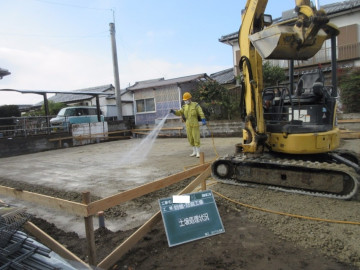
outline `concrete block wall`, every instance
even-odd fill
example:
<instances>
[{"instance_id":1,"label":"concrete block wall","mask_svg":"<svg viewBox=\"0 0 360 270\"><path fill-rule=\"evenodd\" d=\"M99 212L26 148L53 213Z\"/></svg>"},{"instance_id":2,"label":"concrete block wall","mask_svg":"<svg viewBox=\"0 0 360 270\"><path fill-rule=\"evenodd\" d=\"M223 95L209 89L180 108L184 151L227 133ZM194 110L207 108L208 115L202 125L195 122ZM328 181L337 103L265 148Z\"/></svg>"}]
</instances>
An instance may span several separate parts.
<instances>
[{"instance_id":1,"label":"concrete block wall","mask_svg":"<svg viewBox=\"0 0 360 270\"><path fill-rule=\"evenodd\" d=\"M21 137L7 138L0 139L0 157L7 157L19 155L39 152L47 150L56 149L58 146L58 142L49 142L50 137L44 136Z\"/></svg>"},{"instance_id":2,"label":"concrete block wall","mask_svg":"<svg viewBox=\"0 0 360 270\"><path fill-rule=\"evenodd\" d=\"M231 137L242 136L242 130L244 126L243 122L237 121L226 121L222 120L220 121L208 121L206 126L202 126L200 122L200 129L201 137L208 137L212 136L217 137ZM173 137L186 137L186 132L185 123L181 121L181 119L178 118L174 119L167 119L163 127L163 128L167 128L182 127L182 129L179 136L179 130L167 130L161 131L161 135L162 134ZM139 129L150 129L155 128L156 125L138 125L134 128Z\"/></svg>"}]
</instances>

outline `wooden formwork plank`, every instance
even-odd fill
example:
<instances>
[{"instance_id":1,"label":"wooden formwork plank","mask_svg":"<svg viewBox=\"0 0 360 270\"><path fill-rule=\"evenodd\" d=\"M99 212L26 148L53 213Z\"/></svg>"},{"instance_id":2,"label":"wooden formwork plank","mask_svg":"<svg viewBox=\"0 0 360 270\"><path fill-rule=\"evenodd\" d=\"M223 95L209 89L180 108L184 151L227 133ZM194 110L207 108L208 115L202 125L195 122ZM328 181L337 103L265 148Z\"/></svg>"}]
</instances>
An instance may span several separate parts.
<instances>
[{"instance_id":1,"label":"wooden formwork plank","mask_svg":"<svg viewBox=\"0 0 360 270\"><path fill-rule=\"evenodd\" d=\"M360 132L341 132L340 137L342 139L360 139Z\"/></svg>"},{"instance_id":2,"label":"wooden formwork plank","mask_svg":"<svg viewBox=\"0 0 360 270\"><path fill-rule=\"evenodd\" d=\"M104 269L109 269L127 252L140 240L145 236L145 234L149 232L153 226L161 220L161 212L159 211L153 216L143 225L112 252L98 264L98 267ZM207 178L211 175L211 168L209 165L201 174L186 187L179 193L179 195L191 192L192 191Z\"/></svg>"},{"instance_id":3,"label":"wooden formwork plank","mask_svg":"<svg viewBox=\"0 0 360 270\"><path fill-rule=\"evenodd\" d=\"M28 222L24 224L24 228L32 235L37 238L40 242L49 248L62 257L66 259L80 263L83 267L85 267L89 269L92 269L89 265L84 262L79 258L54 239L39 228L34 224L28 221Z\"/></svg>"},{"instance_id":4,"label":"wooden formwork plank","mask_svg":"<svg viewBox=\"0 0 360 270\"><path fill-rule=\"evenodd\" d=\"M162 128L160 129L161 131L166 130L181 130L184 128L182 127L170 127L166 128ZM142 131L151 131L155 129L153 128L146 128L142 129L134 129L130 130L133 132Z\"/></svg>"},{"instance_id":5,"label":"wooden formwork plank","mask_svg":"<svg viewBox=\"0 0 360 270\"><path fill-rule=\"evenodd\" d=\"M95 215L99 211L103 211L119 204L141 196L171 185L178 182L193 176L199 174L211 165L208 162L207 164L203 164L193 168L161 179L150 183L148 183L133 189L116 194L89 204L88 207L88 215Z\"/></svg>"},{"instance_id":6,"label":"wooden formwork plank","mask_svg":"<svg viewBox=\"0 0 360 270\"><path fill-rule=\"evenodd\" d=\"M338 123L360 123L360 119L340 119L342 120L338 120Z\"/></svg>"},{"instance_id":7,"label":"wooden formwork plank","mask_svg":"<svg viewBox=\"0 0 360 270\"><path fill-rule=\"evenodd\" d=\"M79 203L56 198L49 196L31 192L3 186L0 186L0 194L11 197L19 199L25 201L36 203L46 207L50 207L53 208L81 216L87 216L87 205Z\"/></svg>"},{"instance_id":8,"label":"wooden formwork plank","mask_svg":"<svg viewBox=\"0 0 360 270\"><path fill-rule=\"evenodd\" d=\"M109 140L114 139L129 139L132 137L130 136L110 136L106 138Z\"/></svg>"},{"instance_id":9,"label":"wooden formwork plank","mask_svg":"<svg viewBox=\"0 0 360 270\"><path fill-rule=\"evenodd\" d=\"M127 132L131 132L131 130L119 130L115 131L110 131L106 133L108 134L114 134Z\"/></svg>"},{"instance_id":10,"label":"wooden formwork plank","mask_svg":"<svg viewBox=\"0 0 360 270\"><path fill-rule=\"evenodd\" d=\"M67 140L65 139L70 139L74 138L71 136L67 136L69 137L65 137L53 138L49 139L50 142L56 141Z\"/></svg>"}]
</instances>

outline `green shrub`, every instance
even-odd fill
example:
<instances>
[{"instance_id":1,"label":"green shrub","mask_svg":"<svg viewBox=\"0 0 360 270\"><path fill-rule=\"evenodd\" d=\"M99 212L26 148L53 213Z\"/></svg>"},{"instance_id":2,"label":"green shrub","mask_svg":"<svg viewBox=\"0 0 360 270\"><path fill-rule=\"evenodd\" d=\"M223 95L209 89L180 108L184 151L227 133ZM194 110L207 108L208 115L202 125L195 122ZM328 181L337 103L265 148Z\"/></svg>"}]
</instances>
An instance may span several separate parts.
<instances>
[{"instance_id":1,"label":"green shrub","mask_svg":"<svg viewBox=\"0 0 360 270\"><path fill-rule=\"evenodd\" d=\"M341 90L340 98L343 105L343 111L346 113L359 113L360 111L360 103L359 105L360 97L360 68L356 68L358 69L354 69L350 72L340 77L339 82L340 92Z\"/></svg>"},{"instance_id":2,"label":"green shrub","mask_svg":"<svg viewBox=\"0 0 360 270\"><path fill-rule=\"evenodd\" d=\"M21 113L18 106L16 105L2 105L4 106L0 106L0 118L20 117L21 115ZM12 125L14 120L12 119L0 119L0 125Z\"/></svg>"},{"instance_id":3,"label":"green shrub","mask_svg":"<svg viewBox=\"0 0 360 270\"><path fill-rule=\"evenodd\" d=\"M274 86L278 84L278 82L281 82L285 80L286 79L285 70L278 66L272 66L269 62L265 62L263 65L263 75L264 87Z\"/></svg>"},{"instance_id":4,"label":"green shrub","mask_svg":"<svg viewBox=\"0 0 360 270\"><path fill-rule=\"evenodd\" d=\"M207 119L212 120L229 120L234 119L235 116L239 115L239 106L240 100L234 98L232 91L221 85L215 80L211 80L209 81L201 82L195 90L191 92L192 96L193 96L192 100L199 103L201 106Z\"/></svg>"}]
</instances>

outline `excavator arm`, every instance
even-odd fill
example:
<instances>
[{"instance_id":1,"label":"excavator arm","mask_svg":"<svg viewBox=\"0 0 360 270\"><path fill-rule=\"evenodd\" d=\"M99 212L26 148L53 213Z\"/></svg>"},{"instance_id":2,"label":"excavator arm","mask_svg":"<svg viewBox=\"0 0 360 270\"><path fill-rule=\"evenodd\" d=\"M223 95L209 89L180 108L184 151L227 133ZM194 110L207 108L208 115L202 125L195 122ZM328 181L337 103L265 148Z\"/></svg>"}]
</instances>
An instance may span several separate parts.
<instances>
[{"instance_id":1,"label":"excavator arm","mask_svg":"<svg viewBox=\"0 0 360 270\"><path fill-rule=\"evenodd\" d=\"M264 27L264 12L267 4L267 0L260 0L258 1L248 0L242 15L242 23L239 32L239 44L242 56L240 60L239 67L243 76L244 98L246 112L245 125L243 132L243 146L244 152L251 152L253 153L261 150L258 146L266 140L265 127L263 116L262 99L263 82L262 67L262 58L249 39L249 35L261 31Z\"/></svg>"}]
</instances>

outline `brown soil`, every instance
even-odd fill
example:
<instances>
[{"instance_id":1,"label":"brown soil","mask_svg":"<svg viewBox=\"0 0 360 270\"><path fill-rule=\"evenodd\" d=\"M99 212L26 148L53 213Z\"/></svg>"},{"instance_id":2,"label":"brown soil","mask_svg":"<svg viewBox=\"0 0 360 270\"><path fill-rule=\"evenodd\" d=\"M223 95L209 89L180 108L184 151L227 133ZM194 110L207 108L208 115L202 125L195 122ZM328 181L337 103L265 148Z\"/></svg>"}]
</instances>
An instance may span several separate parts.
<instances>
[{"instance_id":1,"label":"brown soil","mask_svg":"<svg viewBox=\"0 0 360 270\"><path fill-rule=\"evenodd\" d=\"M354 269L358 269L360 259L358 241L359 226L331 224L278 216L245 208L215 195L216 200L220 215L225 228L225 233L169 248L163 224L159 223L116 264L112 269L230 269ZM303 214L311 207L313 215L321 215L325 217L333 211L324 209L324 205L333 204L333 210L337 213L341 212L341 208L345 213L349 205L359 208L359 202L355 201L345 202L335 200L298 195L259 189L233 186L222 184L216 184L210 188L237 200L245 200L250 203L263 207L270 208L277 206L279 210L284 210L282 202L290 202L297 201L304 207L286 206L287 211ZM58 229L55 225L38 218L33 218L33 222L83 260L87 262L86 249L86 240L73 232L68 232ZM102 260L136 230L131 230L113 232L104 228L96 230L95 235L98 262ZM176 192L175 186L170 189L156 193L152 193L137 200L137 207L143 207L157 203L157 198ZM359 216L358 211L354 211L349 219L354 219ZM120 215L115 211L107 213L108 217ZM183 183L178 189L183 188Z\"/></svg>"},{"instance_id":2,"label":"brown soil","mask_svg":"<svg viewBox=\"0 0 360 270\"><path fill-rule=\"evenodd\" d=\"M153 230L131 251L119 261L114 269L210 269L329 269L351 269L351 266L340 263L321 255L314 249L304 249L297 247L292 243L281 239L265 227L249 220L245 211L236 209L231 205L221 199L216 201L226 232L222 234L170 248L168 246L163 226L160 224Z\"/></svg>"}]
</instances>

